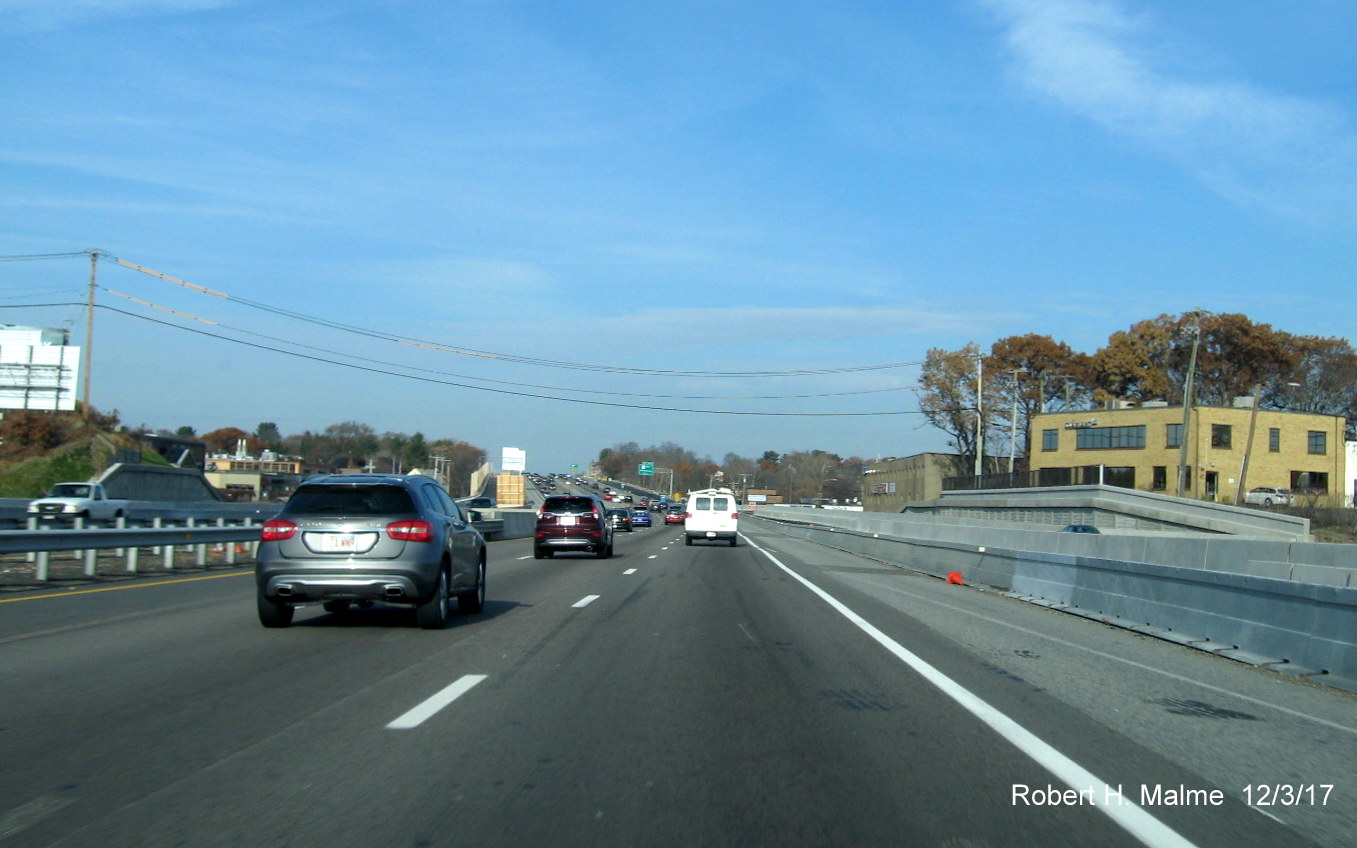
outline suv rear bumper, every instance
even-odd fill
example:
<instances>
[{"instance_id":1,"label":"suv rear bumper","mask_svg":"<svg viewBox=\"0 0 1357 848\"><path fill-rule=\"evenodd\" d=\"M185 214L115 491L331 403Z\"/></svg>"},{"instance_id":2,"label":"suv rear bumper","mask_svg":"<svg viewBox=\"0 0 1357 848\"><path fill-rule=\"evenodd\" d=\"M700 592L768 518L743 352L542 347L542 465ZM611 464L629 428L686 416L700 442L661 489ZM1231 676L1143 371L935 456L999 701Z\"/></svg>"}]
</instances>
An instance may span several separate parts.
<instances>
[{"instance_id":1,"label":"suv rear bumper","mask_svg":"<svg viewBox=\"0 0 1357 848\"><path fill-rule=\"evenodd\" d=\"M429 597L435 590L436 584L409 574L351 574L277 573L259 577L259 588L263 595L273 601L296 604L322 602L331 600L378 601L393 603L418 603Z\"/></svg>"}]
</instances>

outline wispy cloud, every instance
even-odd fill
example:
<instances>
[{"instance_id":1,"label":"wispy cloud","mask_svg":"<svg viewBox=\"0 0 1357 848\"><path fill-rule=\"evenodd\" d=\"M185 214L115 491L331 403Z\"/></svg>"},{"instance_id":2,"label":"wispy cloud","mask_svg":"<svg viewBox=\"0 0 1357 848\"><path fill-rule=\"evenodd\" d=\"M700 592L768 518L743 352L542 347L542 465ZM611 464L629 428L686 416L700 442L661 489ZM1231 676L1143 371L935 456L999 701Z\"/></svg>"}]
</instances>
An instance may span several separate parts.
<instances>
[{"instance_id":1,"label":"wispy cloud","mask_svg":"<svg viewBox=\"0 0 1357 848\"><path fill-rule=\"evenodd\" d=\"M1357 138L1348 115L1335 106L1261 88L1241 81L1184 79L1160 68L1141 45L1154 34L1152 22L1120 0L981 0L1002 19L1018 77L1027 86L1121 136L1132 138L1182 167L1214 191L1238 203L1309 217L1339 217L1347 223L1357 223Z\"/></svg>"},{"instance_id":2,"label":"wispy cloud","mask_svg":"<svg viewBox=\"0 0 1357 848\"><path fill-rule=\"evenodd\" d=\"M105 20L150 15L187 13L215 9L235 4L236 0L0 0L0 27L7 30L34 31L54 30Z\"/></svg>"}]
</instances>

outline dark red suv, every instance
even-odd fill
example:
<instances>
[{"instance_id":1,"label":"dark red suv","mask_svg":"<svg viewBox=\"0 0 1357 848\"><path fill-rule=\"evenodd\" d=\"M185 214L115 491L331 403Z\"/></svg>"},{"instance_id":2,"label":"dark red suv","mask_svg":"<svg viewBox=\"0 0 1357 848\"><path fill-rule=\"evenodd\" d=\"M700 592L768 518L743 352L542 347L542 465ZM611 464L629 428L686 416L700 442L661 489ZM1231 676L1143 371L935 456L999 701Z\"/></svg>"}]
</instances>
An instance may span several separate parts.
<instances>
[{"instance_id":1,"label":"dark red suv","mask_svg":"<svg viewBox=\"0 0 1357 848\"><path fill-rule=\"evenodd\" d=\"M550 558L558 551L581 551L590 552L600 559L613 556L614 532L607 518L607 509L597 496L590 494L561 494L546 497L538 513L534 541L534 559Z\"/></svg>"}]
</instances>

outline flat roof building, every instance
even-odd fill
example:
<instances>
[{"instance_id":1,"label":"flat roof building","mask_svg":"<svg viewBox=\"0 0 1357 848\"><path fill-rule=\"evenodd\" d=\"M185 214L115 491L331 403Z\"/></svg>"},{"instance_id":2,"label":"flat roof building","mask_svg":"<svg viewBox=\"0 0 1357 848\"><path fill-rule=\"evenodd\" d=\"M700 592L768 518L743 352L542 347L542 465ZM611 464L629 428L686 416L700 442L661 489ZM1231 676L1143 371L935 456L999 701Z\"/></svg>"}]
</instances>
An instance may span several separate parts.
<instances>
[{"instance_id":1,"label":"flat roof building","mask_svg":"<svg viewBox=\"0 0 1357 848\"><path fill-rule=\"evenodd\" d=\"M1233 503L1243 475L1243 489L1264 486L1292 489L1298 504L1337 506L1346 504L1346 474L1345 418L1338 416L1252 408L1252 398L1242 398L1232 407L1193 406L1185 428L1183 407L1151 402L1140 405L1118 403L1116 408L1038 414L1031 417L1032 444L1028 467L1037 479L1058 477L1060 471L1097 467L1100 483L1223 503ZM1185 472L1179 492L1179 464L1186 447Z\"/></svg>"}]
</instances>

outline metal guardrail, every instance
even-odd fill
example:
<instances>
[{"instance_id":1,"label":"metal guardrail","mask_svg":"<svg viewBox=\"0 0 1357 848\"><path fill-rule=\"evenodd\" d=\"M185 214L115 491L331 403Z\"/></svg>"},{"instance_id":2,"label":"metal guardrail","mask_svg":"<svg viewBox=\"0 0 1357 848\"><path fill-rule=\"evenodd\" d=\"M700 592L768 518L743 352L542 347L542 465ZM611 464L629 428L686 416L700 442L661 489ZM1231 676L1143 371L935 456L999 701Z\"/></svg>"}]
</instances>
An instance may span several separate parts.
<instances>
[{"instance_id":1,"label":"metal guardrail","mask_svg":"<svg viewBox=\"0 0 1357 848\"><path fill-rule=\"evenodd\" d=\"M256 524L227 525L223 518L215 524L166 527L68 529L56 528L0 531L0 554L27 554L35 566L35 577L40 583L48 580L50 553L83 552L85 576L96 576L98 551L116 549L125 560L127 573L137 573L142 548L154 548L153 555L162 556L165 570L173 569L177 547L195 548L197 565L205 567L208 545L226 544L226 564L235 564L238 543L246 543L252 555L259 541L260 526Z\"/></svg>"},{"instance_id":2,"label":"metal guardrail","mask_svg":"<svg viewBox=\"0 0 1357 848\"><path fill-rule=\"evenodd\" d=\"M47 582L51 553L70 552L83 554L85 576L96 576L98 551L117 550L125 559L127 573L137 573L142 549L153 548L153 556L162 557L165 571L173 568L176 548L195 548L197 566L205 567L208 546L225 545L225 563L235 565L239 544L247 543L249 556L254 556L260 539L260 525L247 518L244 524L229 525L225 519L219 518L212 524L199 524L190 518L184 526L159 526L162 519L155 519L156 527L60 527L39 525L36 519L31 522L36 528L20 530L0 530L0 554L27 554L29 561L35 563L36 581ZM488 539L504 532L506 522L500 518L470 522Z\"/></svg>"}]
</instances>

